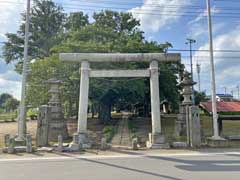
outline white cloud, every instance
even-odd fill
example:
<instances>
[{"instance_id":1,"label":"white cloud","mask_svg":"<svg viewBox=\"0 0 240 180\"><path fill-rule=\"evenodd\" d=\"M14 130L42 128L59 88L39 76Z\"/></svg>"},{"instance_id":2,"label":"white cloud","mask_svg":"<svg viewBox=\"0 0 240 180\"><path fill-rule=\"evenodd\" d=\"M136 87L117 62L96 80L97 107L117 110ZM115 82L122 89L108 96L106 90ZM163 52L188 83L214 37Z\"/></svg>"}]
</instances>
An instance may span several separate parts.
<instances>
[{"instance_id":1,"label":"white cloud","mask_svg":"<svg viewBox=\"0 0 240 180\"><path fill-rule=\"evenodd\" d=\"M181 16L180 15L184 12L182 9L185 5L189 5L190 1L191 0L145 0L142 6L141 7L137 7L130 10L135 18L140 20L141 24L141 29L142 29L146 32L156 32L160 30L163 27L177 21ZM170 7L175 7L173 8L168 8ZM161 15L157 15L159 14L161 14Z\"/></svg>"},{"instance_id":2,"label":"white cloud","mask_svg":"<svg viewBox=\"0 0 240 180\"><path fill-rule=\"evenodd\" d=\"M15 98L20 99L21 87L21 75L20 75L14 71L14 66L13 64L9 65L6 65L2 59L0 59L0 94L3 93L8 93L12 94Z\"/></svg>"},{"instance_id":3,"label":"white cloud","mask_svg":"<svg viewBox=\"0 0 240 180\"><path fill-rule=\"evenodd\" d=\"M189 30L189 35L187 36L197 39L197 38L202 39L200 38L205 39L207 37L208 33L207 16L207 12L205 9L204 12L199 13L199 15L194 19L188 22ZM226 24L223 23L215 23L213 26L213 33L217 32L220 29ZM211 9L212 15L220 13L220 10L214 7Z\"/></svg>"},{"instance_id":4,"label":"white cloud","mask_svg":"<svg viewBox=\"0 0 240 180\"><path fill-rule=\"evenodd\" d=\"M194 19L188 22L188 26L189 25L200 22L202 19L203 21L205 17L206 19L207 14L207 10L204 10L204 12L199 13L199 15ZM220 10L215 7L212 7L211 9L211 13L212 15L216 14L220 12Z\"/></svg>"},{"instance_id":5,"label":"white cloud","mask_svg":"<svg viewBox=\"0 0 240 180\"><path fill-rule=\"evenodd\" d=\"M1 36L6 33L9 32L15 32L16 30L16 28L19 23L21 19L20 13L22 13L24 9L25 5L20 3L25 3L25 0L10 0L1 2L3 0L0 0L0 31Z\"/></svg>"},{"instance_id":6,"label":"white cloud","mask_svg":"<svg viewBox=\"0 0 240 180\"><path fill-rule=\"evenodd\" d=\"M21 19L21 15L19 14L24 11L25 5L24 5L26 1L24 0L10 0L6 1L0 0L0 41L5 41L6 39L5 33L10 32L16 32L17 29ZM0 59L0 94L4 92L6 93L10 93L11 94L18 99L20 99L21 88L20 75L19 75L14 71L14 67L12 66L8 66L4 63L2 59Z\"/></svg>"},{"instance_id":7,"label":"white cloud","mask_svg":"<svg viewBox=\"0 0 240 180\"><path fill-rule=\"evenodd\" d=\"M5 77L0 76L0 94L3 93L7 93L12 94L15 98L20 99L21 93L21 82L18 81L6 80Z\"/></svg>"},{"instance_id":8,"label":"white cloud","mask_svg":"<svg viewBox=\"0 0 240 180\"><path fill-rule=\"evenodd\" d=\"M4 39L6 39L6 37L4 33L0 33L0 37Z\"/></svg>"},{"instance_id":9,"label":"white cloud","mask_svg":"<svg viewBox=\"0 0 240 180\"><path fill-rule=\"evenodd\" d=\"M236 87L236 85L240 83L240 70L239 72L240 66L240 52L229 53L223 52L214 52L215 70L217 89L219 93L220 93L224 92L222 87ZM240 26L236 26L238 27L233 28L233 30L227 33L216 36L213 41L214 43L214 50L234 50L239 51L240 47L240 36L239 32L240 30ZM210 62L208 56L209 56L209 52L197 52L194 59L201 63L202 70L201 75L202 81L202 85L203 89L210 89ZM198 49L200 50L205 50L209 49L209 46L207 42L206 44L205 44ZM195 76L196 78L196 73Z\"/></svg>"}]
</instances>

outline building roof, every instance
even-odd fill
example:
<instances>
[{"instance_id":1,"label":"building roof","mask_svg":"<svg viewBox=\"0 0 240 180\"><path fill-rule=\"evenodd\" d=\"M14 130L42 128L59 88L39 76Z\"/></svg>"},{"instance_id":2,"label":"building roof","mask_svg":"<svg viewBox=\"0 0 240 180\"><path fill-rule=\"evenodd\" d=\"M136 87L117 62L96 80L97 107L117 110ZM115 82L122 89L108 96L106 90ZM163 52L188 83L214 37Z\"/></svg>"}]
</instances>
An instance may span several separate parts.
<instances>
[{"instance_id":1,"label":"building roof","mask_svg":"<svg viewBox=\"0 0 240 180\"><path fill-rule=\"evenodd\" d=\"M216 94L216 96L221 97L234 97L230 94Z\"/></svg>"},{"instance_id":2,"label":"building roof","mask_svg":"<svg viewBox=\"0 0 240 180\"><path fill-rule=\"evenodd\" d=\"M217 112L240 112L240 102L232 102L229 101L225 102L217 102ZM210 113L212 112L212 102L201 102L200 105L201 107Z\"/></svg>"}]
</instances>

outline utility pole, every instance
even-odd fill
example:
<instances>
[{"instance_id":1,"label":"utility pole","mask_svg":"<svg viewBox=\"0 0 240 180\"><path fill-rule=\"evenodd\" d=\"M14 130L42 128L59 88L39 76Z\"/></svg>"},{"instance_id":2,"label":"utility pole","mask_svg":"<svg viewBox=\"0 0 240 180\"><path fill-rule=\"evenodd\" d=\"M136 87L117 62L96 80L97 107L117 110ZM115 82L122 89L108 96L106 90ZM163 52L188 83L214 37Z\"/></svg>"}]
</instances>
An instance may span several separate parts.
<instances>
[{"instance_id":1,"label":"utility pole","mask_svg":"<svg viewBox=\"0 0 240 180\"><path fill-rule=\"evenodd\" d=\"M227 87L224 87L224 91L226 95L227 93Z\"/></svg>"},{"instance_id":2,"label":"utility pole","mask_svg":"<svg viewBox=\"0 0 240 180\"><path fill-rule=\"evenodd\" d=\"M214 61L213 48L213 44L212 27L211 11L211 7L210 0L206 0L207 8L208 19L209 37L210 62L211 68L211 83L212 101L212 106L213 124L213 135L212 139L214 140L223 139L219 136L218 121L217 111L216 102L216 90L215 73Z\"/></svg>"},{"instance_id":3,"label":"utility pole","mask_svg":"<svg viewBox=\"0 0 240 180\"><path fill-rule=\"evenodd\" d=\"M193 83L193 70L192 55L192 44L197 42L196 41L196 40L189 38L187 38L186 44L189 44L190 52L190 59L191 73L191 79ZM194 85L192 85L192 92L193 90L192 100L193 104L195 104L194 89Z\"/></svg>"},{"instance_id":4,"label":"utility pole","mask_svg":"<svg viewBox=\"0 0 240 180\"><path fill-rule=\"evenodd\" d=\"M27 0L27 6L26 17L25 28L25 32L24 51L23 68L22 75L22 79L21 96L20 109L18 123L18 136L16 140L20 141L24 141L26 136L27 129L26 128L26 108L25 104L26 90L26 82L28 58L28 42L29 30L30 12L30 0Z\"/></svg>"},{"instance_id":5,"label":"utility pole","mask_svg":"<svg viewBox=\"0 0 240 180\"><path fill-rule=\"evenodd\" d=\"M200 80L200 76L201 68L200 64L197 63L196 67L198 76L198 91L201 92L201 87L200 82L201 84Z\"/></svg>"},{"instance_id":6,"label":"utility pole","mask_svg":"<svg viewBox=\"0 0 240 180\"><path fill-rule=\"evenodd\" d=\"M237 87L238 96L238 100L240 100L240 86L238 84L237 86L236 89Z\"/></svg>"}]
</instances>

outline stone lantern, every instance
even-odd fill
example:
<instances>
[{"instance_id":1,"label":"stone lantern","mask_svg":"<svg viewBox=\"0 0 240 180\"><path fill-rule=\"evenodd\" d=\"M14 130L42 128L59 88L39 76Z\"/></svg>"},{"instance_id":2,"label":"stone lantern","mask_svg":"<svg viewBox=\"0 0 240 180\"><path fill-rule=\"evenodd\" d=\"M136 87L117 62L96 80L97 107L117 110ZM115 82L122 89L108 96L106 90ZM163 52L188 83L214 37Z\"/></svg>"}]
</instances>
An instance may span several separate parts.
<instances>
[{"instance_id":1,"label":"stone lantern","mask_svg":"<svg viewBox=\"0 0 240 180\"><path fill-rule=\"evenodd\" d=\"M50 92L51 97L48 103L48 105L50 108L50 113L49 132L48 139L51 141L55 141L57 140L59 135L63 135L62 136L65 140L68 136L66 119L65 121L64 116L62 109L60 98L60 92L59 88L62 83L61 81L56 79L57 78L52 78L47 81L49 83L50 87L49 94Z\"/></svg>"},{"instance_id":2,"label":"stone lantern","mask_svg":"<svg viewBox=\"0 0 240 180\"><path fill-rule=\"evenodd\" d=\"M191 80L190 73L186 71L185 70L182 74L182 79L179 85L181 88L182 89L181 94L183 97L184 98L179 107L179 113L177 117L176 123L176 127L175 131L177 137L178 136L186 135L186 124L187 114L187 110L189 106L193 105L192 97L193 93L192 85L197 84Z\"/></svg>"},{"instance_id":3,"label":"stone lantern","mask_svg":"<svg viewBox=\"0 0 240 180\"><path fill-rule=\"evenodd\" d=\"M180 85L181 88L182 86L182 90L181 94L182 94L184 99L182 103L184 105L193 105L192 97L193 93L193 88L191 87L197 83L195 82L193 82L190 77L190 73L186 71L184 71L183 74L183 78L179 85Z\"/></svg>"}]
</instances>

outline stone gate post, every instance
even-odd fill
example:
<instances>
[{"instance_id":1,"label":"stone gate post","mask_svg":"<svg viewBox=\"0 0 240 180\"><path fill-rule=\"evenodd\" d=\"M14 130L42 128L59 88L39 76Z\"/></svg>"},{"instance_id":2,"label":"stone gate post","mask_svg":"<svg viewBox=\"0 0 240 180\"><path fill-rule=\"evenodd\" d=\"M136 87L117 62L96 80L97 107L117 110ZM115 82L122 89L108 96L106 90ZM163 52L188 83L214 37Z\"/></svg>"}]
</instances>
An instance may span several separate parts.
<instances>
[{"instance_id":1,"label":"stone gate post","mask_svg":"<svg viewBox=\"0 0 240 180\"><path fill-rule=\"evenodd\" d=\"M152 126L152 133L149 134L149 140L147 143L147 147L150 148L168 148L169 145L168 144L164 144L165 140L161 130L161 125L160 106L159 86L159 74L158 63L157 61L154 61L150 62L150 84L151 102L151 106Z\"/></svg>"},{"instance_id":2,"label":"stone gate post","mask_svg":"<svg viewBox=\"0 0 240 180\"><path fill-rule=\"evenodd\" d=\"M152 135L159 134L161 133L161 127L160 110L160 105L159 88L159 77L158 62L156 61L152 61L150 64L150 83L151 101L151 107L152 125Z\"/></svg>"},{"instance_id":3,"label":"stone gate post","mask_svg":"<svg viewBox=\"0 0 240 180\"><path fill-rule=\"evenodd\" d=\"M81 62L81 66L80 71L81 71L80 88L79 104L78 119L78 133L81 134L86 134L87 132L87 119L88 101L89 81L89 73L90 69L89 67L89 63L90 62L85 61Z\"/></svg>"}]
</instances>

